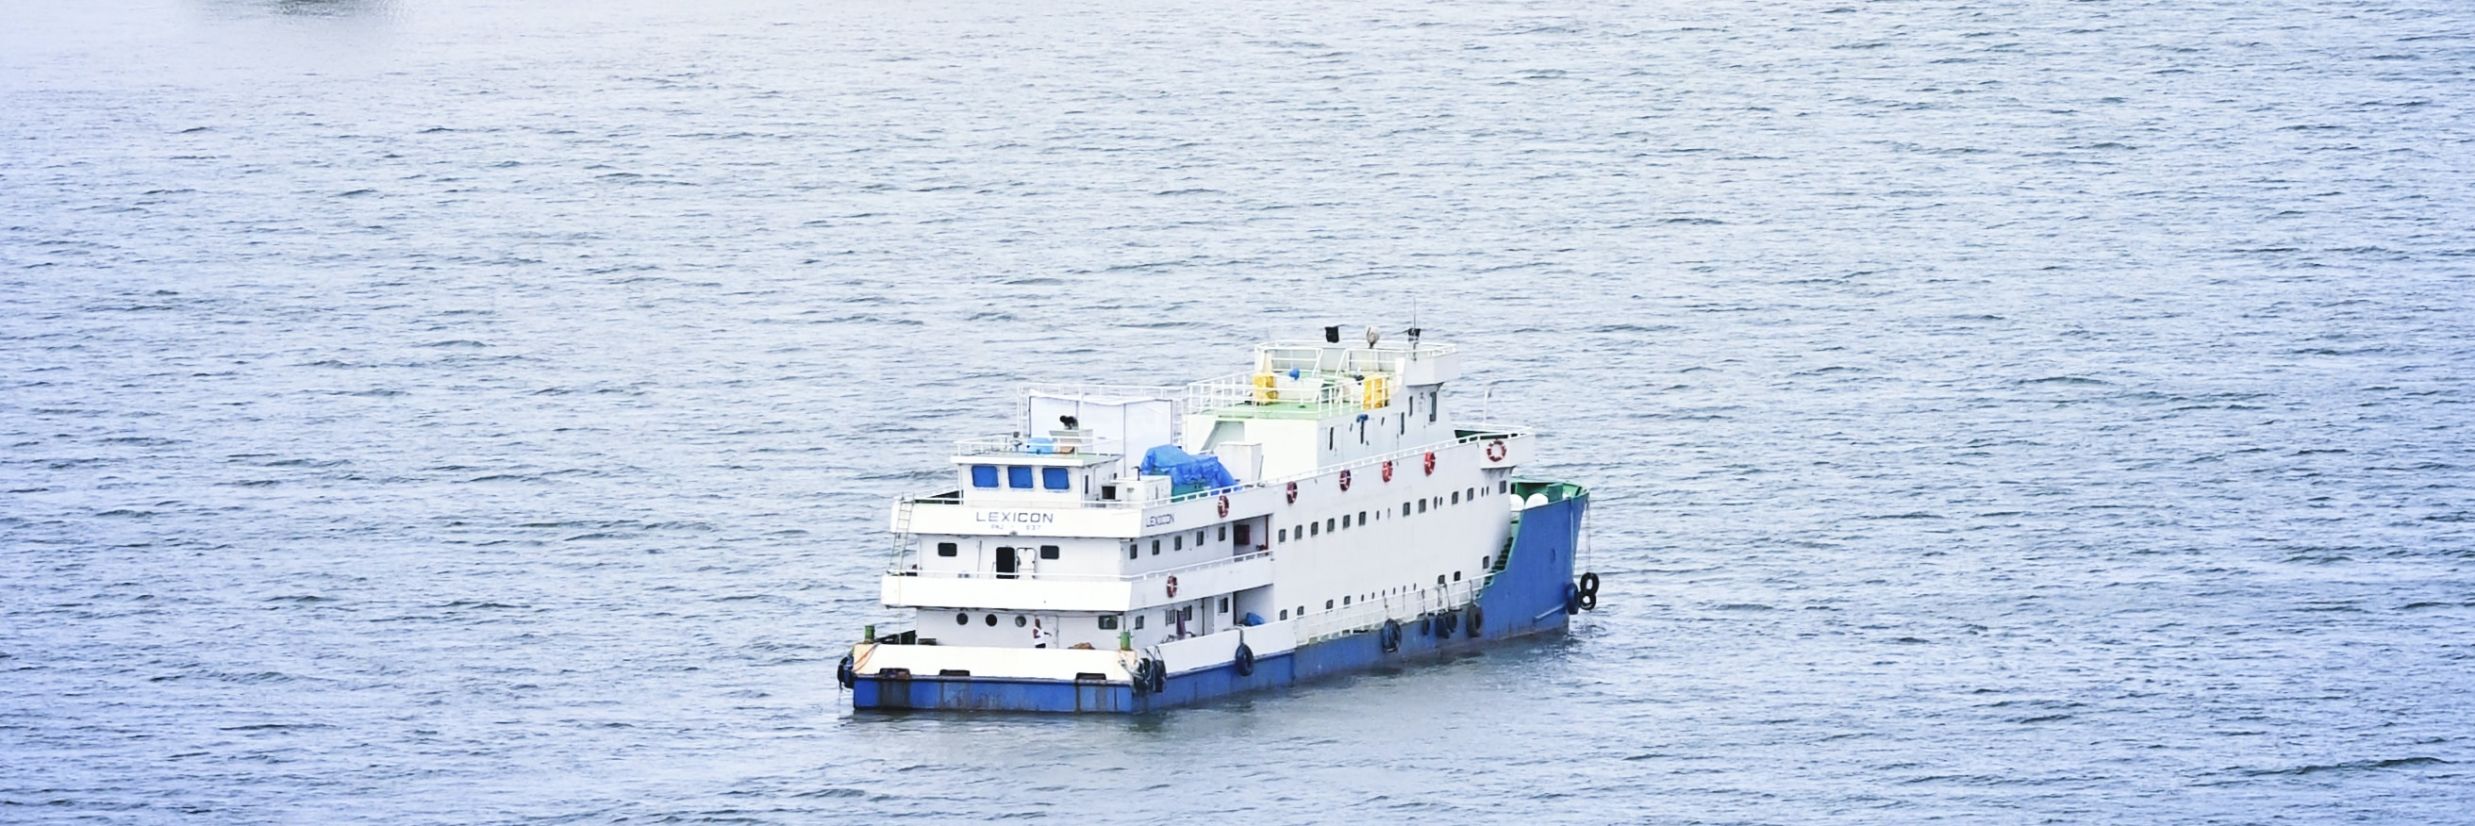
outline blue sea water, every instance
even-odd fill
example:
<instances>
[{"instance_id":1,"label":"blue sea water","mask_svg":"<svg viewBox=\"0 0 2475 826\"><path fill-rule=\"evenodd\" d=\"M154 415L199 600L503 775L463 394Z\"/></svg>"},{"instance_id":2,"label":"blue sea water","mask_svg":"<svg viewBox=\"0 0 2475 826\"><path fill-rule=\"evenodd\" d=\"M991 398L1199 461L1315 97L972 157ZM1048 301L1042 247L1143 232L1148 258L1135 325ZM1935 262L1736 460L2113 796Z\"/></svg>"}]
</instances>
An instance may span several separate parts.
<instances>
[{"instance_id":1,"label":"blue sea water","mask_svg":"<svg viewBox=\"0 0 2475 826\"><path fill-rule=\"evenodd\" d=\"M2461 2L1649 2L1205 3L247 1L18 3L0 41L0 822L633 823L1055 820L1082 823L2475 823L2475 50L2475 7ZM948 439L1004 429L1024 381L1170 382L1235 370L1253 339L1413 320L1470 354L1456 410L1542 430L1540 474L1590 485L1605 603L1567 638L1136 720L851 714L832 667L876 607L888 498L941 483Z\"/></svg>"}]
</instances>

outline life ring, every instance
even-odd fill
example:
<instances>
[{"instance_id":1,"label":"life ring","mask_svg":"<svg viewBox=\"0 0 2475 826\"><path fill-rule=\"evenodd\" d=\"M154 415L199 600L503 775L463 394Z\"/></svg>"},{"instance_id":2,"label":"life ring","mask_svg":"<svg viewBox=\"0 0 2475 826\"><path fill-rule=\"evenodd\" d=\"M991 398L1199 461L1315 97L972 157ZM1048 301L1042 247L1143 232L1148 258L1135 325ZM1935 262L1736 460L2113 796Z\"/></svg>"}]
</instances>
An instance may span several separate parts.
<instances>
[{"instance_id":1,"label":"life ring","mask_svg":"<svg viewBox=\"0 0 2475 826\"><path fill-rule=\"evenodd\" d=\"M1586 572L1580 577L1579 584L1580 591L1585 594L1595 595L1600 591L1601 578L1593 572Z\"/></svg>"},{"instance_id":2,"label":"life ring","mask_svg":"<svg viewBox=\"0 0 2475 826\"><path fill-rule=\"evenodd\" d=\"M1166 595L1170 597L1175 597L1178 590L1178 582L1176 576L1172 575L1167 577L1165 585Z\"/></svg>"},{"instance_id":3,"label":"life ring","mask_svg":"<svg viewBox=\"0 0 2475 826\"><path fill-rule=\"evenodd\" d=\"M1485 449L1487 458L1491 461L1502 461L1508 452L1504 440L1499 439L1490 442Z\"/></svg>"},{"instance_id":4,"label":"life ring","mask_svg":"<svg viewBox=\"0 0 2475 826\"><path fill-rule=\"evenodd\" d=\"M837 678L840 685L846 689L855 687L856 677L853 655L847 654L840 661L837 671Z\"/></svg>"},{"instance_id":5,"label":"life ring","mask_svg":"<svg viewBox=\"0 0 2475 826\"><path fill-rule=\"evenodd\" d=\"M1229 514L1231 509L1231 504L1228 497L1224 495L1218 498L1218 516L1225 519Z\"/></svg>"},{"instance_id":6,"label":"life ring","mask_svg":"<svg viewBox=\"0 0 2475 826\"><path fill-rule=\"evenodd\" d=\"M1338 479L1340 491L1348 491L1351 485L1352 477L1350 470L1343 470L1339 472Z\"/></svg>"},{"instance_id":7,"label":"life ring","mask_svg":"<svg viewBox=\"0 0 2475 826\"><path fill-rule=\"evenodd\" d=\"M1379 632L1379 645L1384 652L1393 652L1399 649L1401 638L1401 627L1397 620L1387 619Z\"/></svg>"},{"instance_id":8,"label":"life ring","mask_svg":"<svg viewBox=\"0 0 2475 826\"><path fill-rule=\"evenodd\" d=\"M1387 483L1392 480L1394 472L1394 461L1387 460L1381 463L1381 480Z\"/></svg>"},{"instance_id":9,"label":"life ring","mask_svg":"<svg viewBox=\"0 0 2475 826\"><path fill-rule=\"evenodd\" d=\"M1474 603L1467 608L1469 616L1466 624L1467 636L1474 638L1480 635L1483 625L1483 608Z\"/></svg>"},{"instance_id":10,"label":"life ring","mask_svg":"<svg viewBox=\"0 0 2475 826\"><path fill-rule=\"evenodd\" d=\"M1234 664L1236 672L1241 676L1251 676L1254 670L1255 656L1248 645L1241 641L1236 650Z\"/></svg>"},{"instance_id":11,"label":"life ring","mask_svg":"<svg viewBox=\"0 0 2475 826\"><path fill-rule=\"evenodd\" d=\"M1289 482L1286 487L1286 497L1288 503L1294 504L1298 497L1298 485L1294 482Z\"/></svg>"},{"instance_id":12,"label":"life ring","mask_svg":"<svg viewBox=\"0 0 2475 826\"><path fill-rule=\"evenodd\" d=\"M1423 463L1425 473L1430 476L1434 473L1436 465L1436 454L1431 451L1424 453Z\"/></svg>"}]
</instances>

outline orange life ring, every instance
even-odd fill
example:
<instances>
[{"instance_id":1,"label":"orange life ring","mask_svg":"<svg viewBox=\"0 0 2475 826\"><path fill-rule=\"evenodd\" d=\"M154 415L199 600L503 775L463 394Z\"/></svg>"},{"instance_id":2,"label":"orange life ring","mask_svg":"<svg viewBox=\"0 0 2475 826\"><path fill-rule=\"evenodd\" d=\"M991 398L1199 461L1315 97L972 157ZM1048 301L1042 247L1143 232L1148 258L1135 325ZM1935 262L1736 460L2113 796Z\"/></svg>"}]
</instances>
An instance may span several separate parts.
<instances>
[{"instance_id":1,"label":"orange life ring","mask_svg":"<svg viewBox=\"0 0 2475 826\"><path fill-rule=\"evenodd\" d=\"M1424 470L1427 475L1432 475L1436 466L1436 454L1430 451L1425 453L1423 458Z\"/></svg>"},{"instance_id":2,"label":"orange life ring","mask_svg":"<svg viewBox=\"0 0 2475 826\"><path fill-rule=\"evenodd\" d=\"M1348 470L1343 470L1339 472L1338 480L1340 490L1347 491L1351 485L1351 472Z\"/></svg>"},{"instance_id":3,"label":"orange life ring","mask_svg":"<svg viewBox=\"0 0 2475 826\"><path fill-rule=\"evenodd\" d=\"M1297 500L1298 494L1298 488L1296 482L1289 482L1286 487L1286 494L1287 502L1292 504Z\"/></svg>"},{"instance_id":4,"label":"orange life ring","mask_svg":"<svg viewBox=\"0 0 2475 826\"><path fill-rule=\"evenodd\" d=\"M1503 440L1499 439L1490 442L1486 448L1486 456L1491 461L1502 461L1507 453L1507 447Z\"/></svg>"},{"instance_id":5,"label":"orange life ring","mask_svg":"<svg viewBox=\"0 0 2475 826\"><path fill-rule=\"evenodd\" d=\"M1394 471L1394 463L1388 459L1381 464L1381 480L1387 483L1392 480Z\"/></svg>"},{"instance_id":6,"label":"orange life ring","mask_svg":"<svg viewBox=\"0 0 2475 826\"><path fill-rule=\"evenodd\" d=\"M1218 498L1218 513L1219 517L1225 518L1229 515L1231 508L1230 499L1225 495Z\"/></svg>"},{"instance_id":7,"label":"orange life ring","mask_svg":"<svg viewBox=\"0 0 2475 826\"><path fill-rule=\"evenodd\" d=\"M1175 597L1178 589L1177 579L1173 574L1166 579L1166 595L1170 597Z\"/></svg>"}]
</instances>

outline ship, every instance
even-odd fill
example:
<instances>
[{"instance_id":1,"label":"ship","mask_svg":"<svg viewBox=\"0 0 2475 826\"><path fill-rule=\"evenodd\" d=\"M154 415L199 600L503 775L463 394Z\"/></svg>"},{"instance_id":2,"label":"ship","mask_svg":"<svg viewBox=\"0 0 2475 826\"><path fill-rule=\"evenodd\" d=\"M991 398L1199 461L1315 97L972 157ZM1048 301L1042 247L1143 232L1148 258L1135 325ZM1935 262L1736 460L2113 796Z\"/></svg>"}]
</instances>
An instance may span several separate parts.
<instances>
[{"instance_id":1,"label":"ship","mask_svg":"<svg viewBox=\"0 0 2475 826\"><path fill-rule=\"evenodd\" d=\"M1513 639L1564 633L1574 616L1597 607L1599 576L1574 573L1583 548L1589 493L1578 484L1521 477L1538 437L1528 429L1456 421L1444 387L1460 378L1463 356L1456 346L1425 341L1415 327L1397 344L1369 327L1360 346L1329 326L1320 340L1261 343L1248 370L1173 387L1073 386L1024 388L1014 431L955 442L947 489L898 498L891 511L892 559L881 578L882 603L909 628L867 626L836 669L855 710L1141 713L1451 657Z\"/></svg>"}]
</instances>

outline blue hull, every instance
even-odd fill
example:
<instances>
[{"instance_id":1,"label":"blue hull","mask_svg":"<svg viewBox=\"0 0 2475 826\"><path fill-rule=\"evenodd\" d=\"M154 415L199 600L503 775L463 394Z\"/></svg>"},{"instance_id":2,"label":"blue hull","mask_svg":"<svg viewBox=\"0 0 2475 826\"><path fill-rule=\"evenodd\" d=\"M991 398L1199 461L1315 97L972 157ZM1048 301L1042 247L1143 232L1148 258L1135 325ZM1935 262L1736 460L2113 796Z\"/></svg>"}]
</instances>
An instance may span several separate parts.
<instances>
[{"instance_id":1,"label":"blue hull","mask_svg":"<svg viewBox=\"0 0 2475 826\"><path fill-rule=\"evenodd\" d=\"M1260 658L1251 675L1240 676L1232 664L1170 675L1159 693L1138 692L1127 683L940 677L881 678L874 675L859 675L852 690L854 708L1004 711L1134 713L1200 703L1233 695L1473 651L1504 640L1563 631L1567 625L1567 601L1573 578L1579 528L1588 506L1586 494L1523 510L1506 565L1477 596L1484 626L1473 636L1466 624L1445 637L1426 622L1405 622L1397 651L1383 651L1379 632L1369 630L1302 646L1294 651Z\"/></svg>"}]
</instances>

